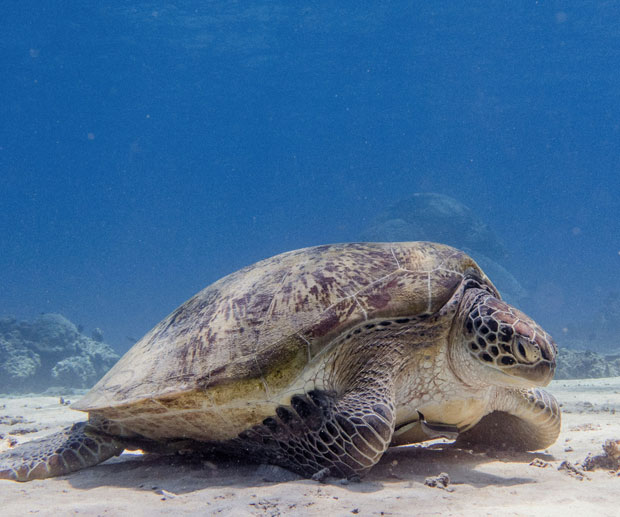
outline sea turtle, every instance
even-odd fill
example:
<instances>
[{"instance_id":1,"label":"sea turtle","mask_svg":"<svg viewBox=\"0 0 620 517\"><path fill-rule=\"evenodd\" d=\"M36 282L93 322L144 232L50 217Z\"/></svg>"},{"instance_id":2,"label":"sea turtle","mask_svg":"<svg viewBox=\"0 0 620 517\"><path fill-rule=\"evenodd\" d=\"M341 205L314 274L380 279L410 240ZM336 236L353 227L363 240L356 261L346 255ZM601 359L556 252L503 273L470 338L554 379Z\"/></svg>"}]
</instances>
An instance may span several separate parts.
<instances>
[{"instance_id":1,"label":"sea turtle","mask_svg":"<svg viewBox=\"0 0 620 517\"><path fill-rule=\"evenodd\" d=\"M416 443L437 435L457 436L460 443L510 447L524 451L545 448L557 440L561 416L556 399L537 386L548 384L553 375L557 350L552 338L529 317L502 301L494 286L468 254L447 246L426 242L395 243L354 243L318 246L276 255L220 279L178 308L141 339L73 408L90 413L88 419L51 436L22 445L0 455L0 478L22 481L61 475L102 462L128 448L159 451L218 450L260 462L273 463L317 479L327 475L354 478L365 474L381 457L390 444Z\"/></svg>"}]
</instances>

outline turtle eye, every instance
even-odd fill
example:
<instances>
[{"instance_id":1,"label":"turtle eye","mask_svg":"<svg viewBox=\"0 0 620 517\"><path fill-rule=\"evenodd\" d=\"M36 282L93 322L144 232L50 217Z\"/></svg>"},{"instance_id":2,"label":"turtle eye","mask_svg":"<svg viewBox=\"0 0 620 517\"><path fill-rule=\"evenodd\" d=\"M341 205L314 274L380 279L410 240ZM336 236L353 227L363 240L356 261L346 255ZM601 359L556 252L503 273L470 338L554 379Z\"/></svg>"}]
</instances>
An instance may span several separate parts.
<instances>
[{"instance_id":1,"label":"turtle eye","mask_svg":"<svg viewBox=\"0 0 620 517\"><path fill-rule=\"evenodd\" d=\"M518 361L527 363L536 361L538 355L537 352L537 346L522 336L517 336L515 339L514 344L512 348L515 356Z\"/></svg>"}]
</instances>

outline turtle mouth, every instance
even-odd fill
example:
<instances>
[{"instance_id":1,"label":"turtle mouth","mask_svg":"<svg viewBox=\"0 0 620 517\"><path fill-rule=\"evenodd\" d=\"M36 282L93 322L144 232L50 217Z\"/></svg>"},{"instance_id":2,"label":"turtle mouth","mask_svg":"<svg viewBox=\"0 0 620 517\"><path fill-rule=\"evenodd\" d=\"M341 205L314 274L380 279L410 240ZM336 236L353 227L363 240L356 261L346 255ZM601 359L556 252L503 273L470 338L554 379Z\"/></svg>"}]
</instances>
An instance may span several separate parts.
<instances>
[{"instance_id":1,"label":"turtle mouth","mask_svg":"<svg viewBox=\"0 0 620 517\"><path fill-rule=\"evenodd\" d=\"M555 365L547 361L542 361L533 365L527 365L519 364L509 367L500 367L489 365L485 365L490 369L501 374L501 380L505 383L516 386L521 387L544 386L548 385L553 378L555 370Z\"/></svg>"},{"instance_id":2,"label":"turtle mouth","mask_svg":"<svg viewBox=\"0 0 620 517\"><path fill-rule=\"evenodd\" d=\"M507 369L508 375L517 376L535 383L540 386L547 386L553 378L555 371L555 364L548 361L541 361L534 365L516 365Z\"/></svg>"}]
</instances>

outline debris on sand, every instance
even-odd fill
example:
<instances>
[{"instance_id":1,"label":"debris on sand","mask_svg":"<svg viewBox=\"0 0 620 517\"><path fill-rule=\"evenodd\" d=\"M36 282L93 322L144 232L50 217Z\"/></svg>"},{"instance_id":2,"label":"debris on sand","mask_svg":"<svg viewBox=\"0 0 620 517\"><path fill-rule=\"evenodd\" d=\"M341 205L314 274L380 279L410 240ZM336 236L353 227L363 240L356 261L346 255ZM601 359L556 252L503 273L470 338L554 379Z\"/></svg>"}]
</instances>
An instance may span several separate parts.
<instances>
[{"instance_id":1,"label":"debris on sand","mask_svg":"<svg viewBox=\"0 0 620 517\"><path fill-rule=\"evenodd\" d=\"M448 473L441 473L437 476L430 476L425 479L424 483L426 486L439 488L446 489L450 483L450 479Z\"/></svg>"},{"instance_id":2,"label":"debris on sand","mask_svg":"<svg viewBox=\"0 0 620 517\"><path fill-rule=\"evenodd\" d=\"M564 471L570 476L582 482L584 479L589 479L583 470L568 461L563 461L558 468L559 471Z\"/></svg>"},{"instance_id":3,"label":"debris on sand","mask_svg":"<svg viewBox=\"0 0 620 517\"><path fill-rule=\"evenodd\" d=\"M591 453L582 463L585 470L590 471L601 469L616 471L620 470L620 440L616 439L607 439L602 446L603 450L603 454L593 456Z\"/></svg>"},{"instance_id":4,"label":"debris on sand","mask_svg":"<svg viewBox=\"0 0 620 517\"><path fill-rule=\"evenodd\" d=\"M532 466L540 468L546 468L551 466L552 465L548 462L544 461L539 458L537 458L528 464Z\"/></svg>"}]
</instances>

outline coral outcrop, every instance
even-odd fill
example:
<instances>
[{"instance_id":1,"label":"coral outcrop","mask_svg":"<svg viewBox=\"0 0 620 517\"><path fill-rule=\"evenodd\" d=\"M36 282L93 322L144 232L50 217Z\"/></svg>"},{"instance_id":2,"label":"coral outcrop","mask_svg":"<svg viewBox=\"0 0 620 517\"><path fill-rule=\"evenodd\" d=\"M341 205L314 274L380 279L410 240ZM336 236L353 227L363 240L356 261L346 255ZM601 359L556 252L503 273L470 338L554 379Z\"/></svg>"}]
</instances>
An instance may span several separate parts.
<instances>
[{"instance_id":1,"label":"coral outcrop","mask_svg":"<svg viewBox=\"0 0 620 517\"><path fill-rule=\"evenodd\" d=\"M52 387L77 388L89 388L120 358L113 349L102 341L103 334L98 328L94 339L81 333L76 326L61 314L42 314L34 322L20 321L11 317L0 318L0 392L7 393L40 392Z\"/></svg>"}]
</instances>

